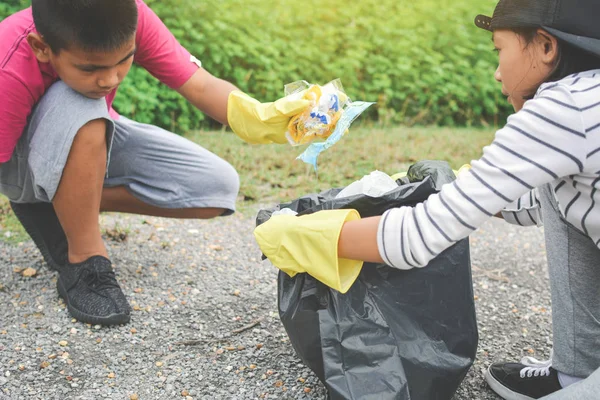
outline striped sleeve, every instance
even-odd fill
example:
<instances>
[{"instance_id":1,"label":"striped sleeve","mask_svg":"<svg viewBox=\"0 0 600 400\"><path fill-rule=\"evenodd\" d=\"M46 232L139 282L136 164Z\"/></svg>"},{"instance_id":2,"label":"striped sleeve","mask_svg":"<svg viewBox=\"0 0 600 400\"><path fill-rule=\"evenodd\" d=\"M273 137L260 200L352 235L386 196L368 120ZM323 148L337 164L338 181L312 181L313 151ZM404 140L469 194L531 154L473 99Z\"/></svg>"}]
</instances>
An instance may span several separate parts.
<instances>
[{"instance_id":1,"label":"striped sleeve","mask_svg":"<svg viewBox=\"0 0 600 400\"><path fill-rule=\"evenodd\" d=\"M492 144L486 147L482 158L471 163L472 169L462 174L453 183L445 185L439 193L433 195L426 201L414 207L405 207L389 210L382 216L378 231L378 246L381 257L390 266L402 269L426 266L432 259L456 242L468 236L488 219L540 186L561 177L580 173L584 168L586 157L586 134L580 111L567 87L559 84L543 91L543 95L527 102L522 110L510 117L506 126L497 132Z\"/></svg>"},{"instance_id":2,"label":"striped sleeve","mask_svg":"<svg viewBox=\"0 0 600 400\"><path fill-rule=\"evenodd\" d=\"M506 206L501 212L503 217L506 222L516 225L525 226L542 226L542 212L539 200L538 190L534 189L522 196L517 200Z\"/></svg>"}]
</instances>

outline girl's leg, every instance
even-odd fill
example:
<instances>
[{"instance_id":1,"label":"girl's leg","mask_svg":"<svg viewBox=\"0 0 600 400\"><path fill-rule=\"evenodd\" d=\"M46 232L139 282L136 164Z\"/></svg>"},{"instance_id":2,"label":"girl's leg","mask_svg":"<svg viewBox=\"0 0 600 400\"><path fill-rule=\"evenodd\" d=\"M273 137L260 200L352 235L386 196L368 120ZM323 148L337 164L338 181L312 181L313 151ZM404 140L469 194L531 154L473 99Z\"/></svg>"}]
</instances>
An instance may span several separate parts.
<instances>
[{"instance_id":1,"label":"girl's leg","mask_svg":"<svg viewBox=\"0 0 600 400\"><path fill-rule=\"evenodd\" d=\"M598 394L600 393L600 368L586 379L580 382L574 384L564 389L542 398L542 400L567 400L590 399L598 398Z\"/></svg>"},{"instance_id":2,"label":"girl's leg","mask_svg":"<svg viewBox=\"0 0 600 400\"><path fill-rule=\"evenodd\" d=\"M553 355L552 366L561 373L576 377L584 378L589 376L600 367L600 251L590 238L580 232L561 218L552 188L548 186L540 192L543 212L552 300L553 332Z\"/></svg>"},{"instance_id":3,"label":"girl's leg","mask_svg":"<svg viewBox=\"0 0 600 400\"><path fill-rule=\"evenodd\" d=\"M553 327L553 360L541 363L526 358L519 363L498 363L491 366L486 374L486 379L491 388L505 399L513 400L546 398L551 399L591 399L599 396L574 397L563 393L568 385L573 384L573 389L569 385L568 394L572 390L584 390L594 394L600 393L600 373L594 373L600 366L600 251L591 239L563 220L551 185L539 189L545 232L549 273L551 287ZM588 377L584 382L573 383Z\"/></svg>"}]
</instances>

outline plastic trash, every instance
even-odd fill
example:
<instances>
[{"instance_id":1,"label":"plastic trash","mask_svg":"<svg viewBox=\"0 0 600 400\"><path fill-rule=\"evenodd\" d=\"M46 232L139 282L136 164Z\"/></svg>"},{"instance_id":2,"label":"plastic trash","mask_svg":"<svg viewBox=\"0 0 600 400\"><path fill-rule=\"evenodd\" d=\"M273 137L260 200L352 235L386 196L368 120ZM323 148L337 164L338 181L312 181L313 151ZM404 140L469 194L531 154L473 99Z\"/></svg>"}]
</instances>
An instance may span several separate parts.
<instances>
[{"instance_id":1,"label":"plastic trash","mask_svg":"<svg viewBox=\"0 0 600 400\"><path fill-rule=\"evenodd\" d=\"M281 215L290 215L295 216L299 213L288 208L284 208L280 210L273 213L272 216Z\"/></svg>"},{"instance_id":2,"label":"plastic trash","mask_svg":"<svg viewBox=\"0 0 600 400\"><path fill-rule=\"evenodd\" d=\"M346 133L354 121L375 102L351 101L345 93L341 81L336 79L323 86L311 84L305 81L299 81L291 83L285 86L285 96L297 96L311 101L312 106L304 112L293 117L290 121L286 135L290 144L294 146L310 143L307 149L297 158L313 166L317 171L317 160L319 155L337 143Z\"/></svg>"},{"instance_id":3,"label":"plastic trash","mask_svg":"<svg viewBox=\"0 0 600 400\"><path fill-rule=\"evenodd\" d=\"M397 188L398 184L388 175L380 171L374 171L357 181L352 183L335 196L338 198L348 197L360 194L372 197L380 197Z\"/></svg>"}]
</instances>

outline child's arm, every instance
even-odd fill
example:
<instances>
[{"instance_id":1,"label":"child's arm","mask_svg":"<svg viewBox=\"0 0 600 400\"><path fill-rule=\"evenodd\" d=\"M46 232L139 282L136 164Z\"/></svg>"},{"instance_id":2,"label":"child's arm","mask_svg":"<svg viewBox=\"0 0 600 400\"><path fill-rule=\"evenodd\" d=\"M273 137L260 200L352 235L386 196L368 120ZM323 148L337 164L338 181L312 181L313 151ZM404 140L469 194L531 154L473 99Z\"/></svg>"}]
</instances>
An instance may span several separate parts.
<instances>
[{"instance_id":1,"label":"child's arm","mask_svg":"<svg viewBox=\"0 0 600 400\"><path fill-rule=\"evenodd\" d=\"M533 189L517 200L505 207L498 216L507 222L514 225L525 226L542 226L542 211L538 191L537 189Z\"/></svg>"},{"instance_id":2,"label":"child's arm","mask_svg":"<svg viewBox=\"0 0 600 400\"><path fill-rule=\"evenodd\" d=\"M373 217L360 220L347 222L342 228L338 244L338 254L340 258L365 261L375 263L384 263L379 251L377 239L377 235L381 217ZM537 190L533 190L514 203L513 207L509 207L495 215L497 218L504 219L510 223L525 226L541 225L541 216L539 204L537 197Z\"/></svg>"},{"instance_id":3,"label":"child's arm","mask_svg":"<svg viewBox=\"0 0 600 400\"><path fill-rule=\"evenodd\" d=\"M378 249L377 236L378 229L381 217L366 218L361 220L346 222L341 231L338 244L338 256L341 258L377 263L384 263Z\"/></svg>"},{"instance_id":4,"label":"child's arm","mask_svg":"<svg viewBox=\"0 0 600 400\"><path fill-rule=\"evenodd\" d=\"M0 70L0 87L2 91L0 102L0 164L9 161L13 153L17 143L27 123L28 117L35 103L30 91L22 82L22 81L9 72L4 70Z\"/></svg>"},{"instance_id":5,"label":"child's arm","mask_svg":"<svg viewBox=\"0 0 600 400\"><path fill-rule=\"evenodd\" d=\"M291 117L304 111L310 104L307 100L288 97L280 99L275 102L262 103L238 90L232 84L217 78L201 68L177 91L200 110L222 123L229 126L240 138L249 143L254 144L287 143L286 133Z\"/></svg>"},{"instance_id":6,"label":"child's arm","mask_svg":"<svg viewBox=\"0 0 600 400\"><path fill-rule=\"evenodd\" d=\"M322 254L336 252L339 257L365 261L383 261L388 265L400 269L424 267L439 254L474 231L487 220L515 201L518 207L519 199L537 187L582 172L591 145L587 142L586 127L579 108L568 89L563 86L551 86L546 96L527 102L523 110L510 117L507 126L497 132L494 142L484 149L484 157L472 163L472 169L460 175L457 180L444 186L441 191L414 207L400 207L388 211L378 218L346 222L333 230L324 224L331 216L332 211L320 211L303 224L304 216L288 219L272 236L258 242L264 254L271 259L282 259L287 264L298 263L297 269L308 271L312 268L311 258L296 256L311 253L317 246ZM587 206L572 206L582 196L576 195L565 202L565 214L579 212ZM337 246L323 250L322 237L336 234ZM259 227L264 233L279 223L275 217ZM573 107L561 107L558 113L556 104L567 104ZM294 232L293 241L289 237L288 232ZM548 95L560 103L547 100ZM600 243L600 234L596 233L596 240Z\"/></svg>"},{"instance_id":7,"label":"child's arm","mask_svg":"<svg viewBox=\"0 0 600 400\"><path fill-rule=\"evenodd\" d=\"M238 89L234 85L230 83L215 77L201 67L194 74L182 87L176 90L197 108L222 124L228 125L227 112L227 106L230 93Z\"/></svg>"},{"instance_id":8,"label":"child's arm","mask_svg":"<svg viewBox=\"0 0 600 400\"><path fill-rule=\"evenodd\" d=\"M310 104L305 100L297 100L281 99L274 103L261 103L237 90L235 86L212 75L201 67L201 62L190 54L176 39L154 12L141 0L137 0L139 14L136 38L137 50L134 61L143 67L162 82L184 96L193 105L216 120L229 126L243 140L253 144L286 143L285 133L291 116L301 113Z\"/></svg>"}]
</instances>

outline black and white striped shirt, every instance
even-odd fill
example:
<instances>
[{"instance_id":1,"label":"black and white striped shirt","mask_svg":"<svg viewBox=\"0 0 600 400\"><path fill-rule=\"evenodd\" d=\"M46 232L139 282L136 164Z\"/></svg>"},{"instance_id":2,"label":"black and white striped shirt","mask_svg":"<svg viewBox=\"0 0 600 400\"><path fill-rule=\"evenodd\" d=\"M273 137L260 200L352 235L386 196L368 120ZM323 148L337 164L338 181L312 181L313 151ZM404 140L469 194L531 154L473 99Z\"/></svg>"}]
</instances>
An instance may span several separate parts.
<instances>
[{"instance_id":1,"label":"black and white striped shirt","mask_svg":"<svg viewBox=\"0 0 600 400\"><path fill-rule=\"evenodd\" d=\"M548 183L552 183L562 216L571 224L592 239L598 247L600 239L600 69L570 76L560 81L542 85L532 100L526 102L523 109L509 118L505 127L498 131L492 144L486 147L482 159L471 162L472 170L461 174L456 181L443 187L440 193L433 195L425 202L416 206L393 209L384 214L379 225L378 238L379 253L388 265L402 269L426 266L430 260L456 242L468 236L488 219L501 211L507 221L521 225L541 225L541 213L536 188Z\"/></svg>"}]
</instances>

